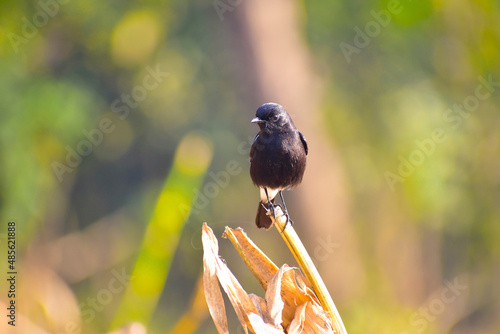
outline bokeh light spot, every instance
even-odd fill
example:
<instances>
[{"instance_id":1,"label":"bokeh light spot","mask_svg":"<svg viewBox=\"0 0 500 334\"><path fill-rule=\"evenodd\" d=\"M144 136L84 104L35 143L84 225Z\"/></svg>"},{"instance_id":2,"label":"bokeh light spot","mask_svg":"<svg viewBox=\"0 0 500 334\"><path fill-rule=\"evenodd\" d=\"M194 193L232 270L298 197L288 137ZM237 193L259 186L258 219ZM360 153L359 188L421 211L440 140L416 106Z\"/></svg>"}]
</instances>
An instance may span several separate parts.
<instances>
[{"instance_id":1,"label":"bokeh light spot","mask_svg":"<svg viewBox=\"0 0 500 334\"><path fill-rule=\"evenodd\" d=\"M204 135L198 132L191 132L183 138L177 150L174 163L177 168L182 172L189 175L197 175L203 173L208 168L208 164L210 163L213 151L213 146L210 140Z\"/></svg>"},{"instance_id":2,"label":"bokeh light spot","mask_svg":"<svg viewBox=\"0 0 500 334\"><path fill-rule=\"evenodd\" d=\"M132 12L124 17L115 27L111 37L111 55L114 62L119 65L126 67L132 66L146 62L156 48L159 42L161 29L159 21L155 14L148 12Z\"/></svg>"}]
</instances>

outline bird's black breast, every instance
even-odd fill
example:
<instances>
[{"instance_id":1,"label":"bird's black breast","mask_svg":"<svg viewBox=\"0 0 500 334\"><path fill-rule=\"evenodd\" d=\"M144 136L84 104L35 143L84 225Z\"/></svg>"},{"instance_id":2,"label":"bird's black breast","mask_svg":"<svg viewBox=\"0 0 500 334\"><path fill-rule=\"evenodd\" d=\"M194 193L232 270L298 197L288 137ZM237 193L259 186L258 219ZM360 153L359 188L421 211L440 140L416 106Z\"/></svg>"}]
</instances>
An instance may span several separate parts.
<instances>
[{"instance_id":1,"label":"bird's black breast","mask_svg":"<svg viewBox=\"0 0 500 334\"><path fill-rule=\"evenodd\" d=\"M253 183L260 187L265 187L273 189L282 189L294 187L301 182L305 170L306 162L306 150L298 131L273 134L266 133L261 131L256 138L251 148L250 155L250 173Z\"/></svg>"}]
</instances>

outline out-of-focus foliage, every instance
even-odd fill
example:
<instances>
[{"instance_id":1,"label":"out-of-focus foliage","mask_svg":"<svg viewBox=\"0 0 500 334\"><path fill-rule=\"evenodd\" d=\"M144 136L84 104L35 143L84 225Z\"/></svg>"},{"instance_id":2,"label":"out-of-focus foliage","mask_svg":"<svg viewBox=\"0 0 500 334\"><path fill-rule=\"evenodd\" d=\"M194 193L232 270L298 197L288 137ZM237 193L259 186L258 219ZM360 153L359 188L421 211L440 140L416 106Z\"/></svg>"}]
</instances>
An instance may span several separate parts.
<instances>
[{"instance_id":1,"label":"out-of-focus foliage","mask_svg":"<svg viewBox=\"0 0 500 334\"><path fill-rule=\"evenodd\" d=\"M327 171L343 170L343 184L331 192L345 194L347 208L332 200L329 207L348 212L351 240L338 239L326 229L337 221L302 227L298 218L315 209L299 204L306 184L289 193L291 213L313 255L319 263L349 333L495 333L500 330L499 313L500 224L499 169L500 40L498 0L425 0L263 2L259 1L123 1L1 0L0 11L0 254L5 254L6 222L16 221L20 271L19 300L24 302L25 331L101 333L109 329L114 319L135 321L137 314L119 306L126 290L136 285L148 285L145 271L132 275L144 257L145 238L160 210L166 210L160 196L164 184L176 186L174 155L182 139L189 131L201 131L213 145L213 158L204 180L183 183L193 201L190 208L182 207L186 219L177 219L174 242L165 250L169 259L156 277L154 302L148 311L148 333L169 332L187 308L201 270L201 221L208 221L218 234L225 225L244 227L278 263L289 261L273 234L254 230L253 221L258 195L248 176L248 151L257 129L248 122L265 97L261 56L273 57L273 51L262 49L270 39L277 49L300 38L300 49L290 49L267 70L279 69L296 55L306 55L312 67L304 70L318 78L317 102L291 114L300 130L313 117L323 126L304 134L310 140L326 138L336 158ZM264 25L267 12L279 26L288 15L291 2L296 10L298 31L270 30L253 39L253 28ZM355 248L356 280L329 268L343 260L342 250ZM258 288L245 268L238 277L247 291ZM215 326L207 319L197 333L215 333ZM305 80L293 75L293 67L281 71L289 82ZM327 177L308 171L304 183ZM230 332L242 331L230 313ZM185 158L190 161L207 158L195 151ZM326 253L314 252L327 241L332 242ZM155 226L170 226L168 213ZM318 157L317 145L311 145L309 159ZM454 296L448 294L454 281L460 288ZM226 257L232 268L239 264L237 258ZM328 200L333 193L324 191L319 197ZM4 293L0 295L2 306L9 301ZM6 257L0 257L3 272Z\"/></svg>"},{"instance_id":2,"label":"out-of-focus foliage","mask_svg":"<svg viewBox=\"0 0 500 334\"><path fill-rule=\"evenodd\" d=\"M188 217L195 195L192 190L200 187L212 157L212 148L208 139L198 134L191 133L184 138L178 148L174 159L174 163L163 189L159 196L153 215L146 229L139 254L132 275L133 279L126 290L114 320L113 327L125 324L132 320L148 324L163 289L164 283L169 271L183 226Z\"/></svg>"}]
</instances>

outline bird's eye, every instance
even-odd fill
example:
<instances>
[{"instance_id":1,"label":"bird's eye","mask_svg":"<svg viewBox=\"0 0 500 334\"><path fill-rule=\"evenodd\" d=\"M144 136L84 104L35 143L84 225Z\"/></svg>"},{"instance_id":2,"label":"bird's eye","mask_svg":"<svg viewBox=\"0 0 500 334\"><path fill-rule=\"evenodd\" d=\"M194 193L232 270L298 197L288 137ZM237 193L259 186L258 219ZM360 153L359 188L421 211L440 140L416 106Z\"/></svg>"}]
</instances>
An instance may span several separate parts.
<instances>
[{"instance_id":1,"label":"bird's eye","mask_svg":"<svg viewBox=\"0 0 500 334\"><path fill-rule=\"evenodd\" d=\"M275 121L277 121L279 119L279 115L274 115L273 117L272 115L272 120Z\"/></svg>"}]
</instances>

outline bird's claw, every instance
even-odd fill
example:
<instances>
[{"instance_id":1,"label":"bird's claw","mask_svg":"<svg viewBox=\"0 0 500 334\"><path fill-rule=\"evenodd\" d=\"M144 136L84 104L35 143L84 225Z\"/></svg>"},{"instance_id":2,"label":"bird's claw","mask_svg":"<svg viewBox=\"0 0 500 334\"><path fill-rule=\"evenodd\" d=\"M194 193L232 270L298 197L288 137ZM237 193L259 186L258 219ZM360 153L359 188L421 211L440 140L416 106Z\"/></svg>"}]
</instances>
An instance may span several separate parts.
<instances>
[{"instance_id":1,"label":"bird's claw","mask_svg":"<svg viewBox=\"0 0 500 334\"><path fill-rule=\"evenodd\" d=\"M277 219L276 214L275 207L279 207L281 210L286 219L285 225L281 231L281 233L283 233L290 222L290 225L293 225L294 223L295 222L291 219L287 210L283 210L283 209L280 204L274 204L269 202L268 204L269 208L267 208L262 202L262 205L267 212L271 212L269 213L273 216L275 223Z\"/></svg>"},{"instance_id":2,"label":"bird's claw","mask_svg":"<svg viewBox=\"0 0 500 334\"><path fill-rule=\"evenodd\" d=\"M284 232L289 222L291 226L292 225L295 223L293 221L289 216L288 212L285 212L284 214L286 218L286 221L284 226L281 232L282 233Z\"/></svg>"},{"instance_id":3,"label":"bird's claw","mask_svg":"<svg viewBox=\"0 0 500 334\"><path fill-rule=\"evenodd\" d=\"M268 216L270 211L270 216L271 214L276 222L276 217L275 206L279 206L280 208L282 207L278 204L274 204L270 202L268 202L268 207L263 203L261 202L262 207L268 212Z\"/></svg>"},{"instance_id":4,"label":"bird's claw","mask_svg":"<svg viewBox=\"0 0 500 334\"><path fill-rule=\"evenodd\" d=\"M268 203L269 205L269 209L272 215L273 215L274 221L276 221L277 217L276 219L276 214L275 207L276 205L270 202Z\"/></svg>"}]
</instances>

